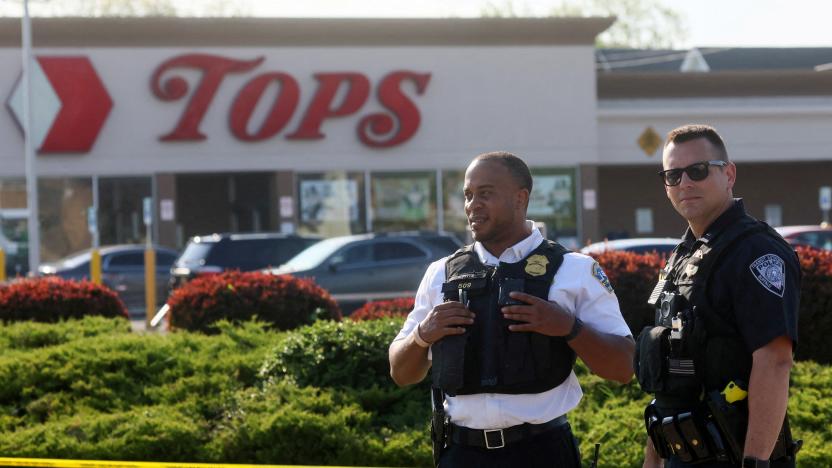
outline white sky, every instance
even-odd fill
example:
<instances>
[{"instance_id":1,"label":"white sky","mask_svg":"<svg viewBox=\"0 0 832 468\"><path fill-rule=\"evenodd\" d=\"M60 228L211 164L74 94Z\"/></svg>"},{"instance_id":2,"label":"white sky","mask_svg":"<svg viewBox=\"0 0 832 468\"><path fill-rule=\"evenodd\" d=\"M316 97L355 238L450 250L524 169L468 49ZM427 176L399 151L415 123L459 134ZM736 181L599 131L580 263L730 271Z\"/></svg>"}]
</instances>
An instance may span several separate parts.
<instances>
[{"instance_id":1,"label":"white sky","mask_svg":"<svg viewBox=\"0 0 832 468\"><path fill-rule=\"evenodd\" d=\"M688 28L688 41L680 46L726 46L749 47L772 46L790 47L805 46L821 46L832 47L832 0L658 0L682 15ZM239 5L242 12L255 16L318 17L477 17L489 3L501 6L510 3L516 11L526 14L544 15L561 0L461 0L218 0L222 2ZM0 0L0 16L19 15L21 0ZM182 5L192 5L202 2L209 3L217 0L174 0ZM33 15L44 4L44 0L30 0ZM63 0L46 0L46 2L59 2Z\"/></svg>"}]
</instances>

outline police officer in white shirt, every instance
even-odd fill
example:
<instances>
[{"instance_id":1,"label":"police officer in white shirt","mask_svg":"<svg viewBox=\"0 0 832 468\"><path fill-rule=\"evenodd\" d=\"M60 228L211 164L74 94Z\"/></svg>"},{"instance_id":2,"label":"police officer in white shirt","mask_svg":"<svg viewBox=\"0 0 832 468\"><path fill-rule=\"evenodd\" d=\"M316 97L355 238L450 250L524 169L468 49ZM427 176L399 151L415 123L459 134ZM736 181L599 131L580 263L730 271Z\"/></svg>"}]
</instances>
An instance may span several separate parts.
<instances>
[{"instance_id":1,"label":"police officer in white shirt","mask_svg":"<svg viewBox=\"0 0 832 468\"><path fill-rule=\"evenodd\" d=\"M478 155L467 169L464 182L465 210L475 243L429 266L417 293L415 306L389 350L392 379L401 387L423 381L432 365L433 397L445 403L434 405L434 457L440 467L580 467L579 451L565 415L578 404L583 394L572 367L578 355L596 375L625 384L631 379L634 342L605 273L591 257L567 251L557 243L546 240L525 216L533 183L527 164L514 155L503 151ZM437 424L437 412L446 425Z\"/></svg>"}]
</instances>

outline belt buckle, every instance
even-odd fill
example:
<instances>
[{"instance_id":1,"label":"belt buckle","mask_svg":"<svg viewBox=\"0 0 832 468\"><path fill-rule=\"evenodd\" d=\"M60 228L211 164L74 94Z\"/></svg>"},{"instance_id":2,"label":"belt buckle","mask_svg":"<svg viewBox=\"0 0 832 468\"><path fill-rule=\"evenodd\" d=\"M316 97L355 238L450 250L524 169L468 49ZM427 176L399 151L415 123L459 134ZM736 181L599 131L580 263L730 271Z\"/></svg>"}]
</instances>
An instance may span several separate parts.
<instances>
[{"instance_id":1,"label":"belt buckle","mask_svg":"<svg viewBox=\"0 0 832 468\"><path fill-rule=\"evenodd\" d=\"M505 443L504 438L503 429L495 429L491 430L485 430L483 431L485 443L487 449L499 449L505 447ZM489 433L494 433L499 434L500 439L499 444L491 445L489 438Z\"/></svg>"}]
</instances>

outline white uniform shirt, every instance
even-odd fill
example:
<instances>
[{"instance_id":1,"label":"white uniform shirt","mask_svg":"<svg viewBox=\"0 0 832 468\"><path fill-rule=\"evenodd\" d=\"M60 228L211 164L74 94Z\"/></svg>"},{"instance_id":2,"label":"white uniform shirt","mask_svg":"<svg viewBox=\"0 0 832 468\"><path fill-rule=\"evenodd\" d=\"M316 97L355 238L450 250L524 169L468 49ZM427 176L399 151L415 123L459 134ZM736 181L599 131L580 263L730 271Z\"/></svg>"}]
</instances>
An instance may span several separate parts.
<instances>
[{"instance_id":1,"label":"white uniform shirt","mask_svg":"<svg viewBox=\"0 0 832 468\"><path fill-rule=\"evenodd\" d=\"M447 397L445 403L446 413L455 424L475 429L491 429L504 428L524 423L541 424L566 413L578 405L582 396L582 390L575 375L572 371L565 381L555 388L536 394L504 394L488 393ZM624 336L631 335L629 328L621 315L617 298L594 273L594 259L583 254L568 253L555 276L547 298L564 310L579 317L585 324L600 332ZM419 287L415 300L415 305L395 340L403 339L413 333L418 325L435 306L444 302L441 287L445 280L445 268L447 257L432 263L428 268ZM525 258L544 241L540 231L528 220L532 231L531 235L503 252L498 260L478 242L474 244L474 249L482 263L495 266L500 262L515 263Z\"/></svg>"}]
</instances>

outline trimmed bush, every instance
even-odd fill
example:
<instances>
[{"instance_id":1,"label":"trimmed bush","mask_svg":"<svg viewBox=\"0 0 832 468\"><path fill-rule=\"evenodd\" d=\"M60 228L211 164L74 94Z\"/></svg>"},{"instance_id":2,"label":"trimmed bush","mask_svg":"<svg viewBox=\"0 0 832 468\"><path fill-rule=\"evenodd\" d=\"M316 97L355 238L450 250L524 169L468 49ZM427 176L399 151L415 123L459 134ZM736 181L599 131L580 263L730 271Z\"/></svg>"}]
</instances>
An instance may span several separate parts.
<instances>
[{"instance_id":1,"label":"trimmed bush","mask_svg":"<svg viewBox=\"0 0 832 468\"><path fill-rule=\"evenodd\" d=\"M139 407L110 414L103 412L87 412L2 434L0 441L0 452L7 456L70 459L121 460L140 460L152 458L154 454L162 454L165 461L189 462L206 458L205 447L208 435L205 427L205 422L183 413L177 407Z\"/></svg>"},{"instance_id":2,"label":"trimmed bush","mask_svg":"<svg viewBox=\"0 0 832 468\"><path fill-rule=\"evenodd\" d=\"M594 256L607 275L618 299L622 314L635 338L644 326L653 325L654 319L654 308L647 304L647 300L658 279L659 270L665 266L665 258L658 254L641 254L619 251L608 251Z\"/></svg>"},{"instance_id":3,"label":"trimmed bush","mask_svg":"<svg viewBox=\"0 0 832 468\"><path fill-rule=\"evenodd\" d=\"M226 463L251 463L274 464L388 466L430 466L429 441L424 431L396 430L382 427L374 420L376 415L360 406L350 392L294 386L290 383L277 381L259 389L239 393L235 408L228 413L222 426L213 437L212 448L216 458Z\"/></svg>"},{"instance_id":4,"label":"trimmed bush","mask_svg":"<svg viewBox=\"0 0 832 468\"><path fill-rule=\"evenodd\" d=\"M406 317L413 308L415 302L414 298L397 298L392 300L374 301L368 302L351 314L349 318L354 321L370 320L374 320L382 318L399 317Z\"/></svg>"},{"instance_id":5,"label":"trimmed bush","mask_svg":"<svg viewBox=\"0 0 832 468\"><path fill-rule=\"evenodd\" d=\"M338 324L321 322L289 332L276 332L257 322L219 323L216 336L187 332L141 336L123 331L121 319L110 319L112 332L107 332L104 319L89 318L57 324L35 325L56 328L56 343L8 348L8 343L29 343L22 336L32 332L22 324L0 326L0 449L4 456L149 461L324 464L341 465L430 467L428 387L424 384L403 389L396 388L378 363L386 362L387 346L403 323L401 318ZM635 382L622 386L589 374L580 361L576 370L585 394L579 406L569 414L585 459L591 458L594 442L602 442L599 467L640 467L645 438L641 413L649 397L641 392ZM832 367L809 362L798 362L793 371L789 411L795 436L806 440L798 462L802 468L832 467L832 404ZM363 360L371 370L358 378L333 371L340 359L350 367ZM274 363L287 347L286 371L265 372L266 382L257 376L263 362ZM302 350L330 358L301 360ZM354 358L340 355L340 349L359 349ZM298 386L295 380L317 381L316 386ZM65 331L74 326L76 335ZM319 365L323 375L314 374Z\"/></svg>"},{"instance_id":6,"label":"trimmed bush","mask_svg":"<svg viewBox=\"0 0 832 468\"><path fill-rule=\"evenodd\" d=\"M72 326L84 331L69 341L34 349L0 349L0 430L8 430L62 419L82 411L114 413L153 405L175 405L195 417L214 418L221 414L229 396L238 389L258 385L257 373L269 348L281 339L280 335L264 331L262 324L251 322L236 326L225 323L217 324L221 332L218 336L186 333L165 336L128 334L120 330L105 334L95 334L103 326L88 319L51 325L57 329ZM2 327L11 342L23 341Z\"/></svg>"},{"instance_id":7,"label":"trimmed bush","mask_svg":"<svg viewBox=\"0 0 832 468\"><path fill-rule=\"evenodd\" d=\"M388 386L393 384L389 374L388 346L401 328L403 322L400 318L362 322L345 321L340 323L322 321L287 334L281 344L273 350L261 369L261 375L266 378L276 377L281 378L288 377L302 386L331 387L369 388L373 386Z\"/></svg>"},{"instance_id":8,"label":"trimmed bush","mask_svg":"<svg viewBox=\"0 0 832 468\"><path fill-rule=\"evenodd\" d=\"M89 316L76 320L70 320L52 324L27 321L19 322L12 322L0 327L0 355L6 352L14 350L27 350L57 345L87 337L118 334L131 334L131 325L127 321L95 316Z\"/></svg>"},{"instance_id":9,"label":"trimmed bush","mask_svg":"<svg viewBox=\"0 0 832 468\"><path fill-rule=\"evenodd\" d=\"M815 249L807 247L797 247L797 252L800 259L802 274L800 308L798 328L799 343L796 349L796 358L800 360L812 360L823 363L832 363L832 340L828 337L832 336L832 251Z\"/></svg>"},{"instance_id":10,"label":"trimmed bush","mask_svg":"<svg viewBox=\"0 0 832 468\"><path fill-rule=\"evenodd\" d=\"M402 327L403 318L389 318L369 321L355 322L346 321L341 323L321 322L288 333L281 345L273 349L261 370L261 377L273 381L286 380L302 386L333 388L349 392L363 409L374 414L374 422L377 427L388 427L400 430L407 428L424 429L430 415L430 376L418 385L401 388L396 387L389 374L388 346Z\"/></svg>"},{"instance_id":11,"label":"trimmed bush","mask_svg":"<svg viewBox=\"0 0 832 468\"><path fill-rule=\"evenodd\" d=\"M31 321L52 323L67 319L88 316L117 317L128 318L127 309L115 292L104 286L95 284L89 281L70 281L55 276L16 281L0 289L0 322Z\"/></svg>"},{"instance_id":12,"label":"trimmed bush","mask_svg":"<svg viewBox=\"0 0 832 468\"><path fill-rule=\"evenodd\" d=\"M812 360L824 363L832 363L832 341L828 338L832 333L832 251L814 249L807 247L797 247L802 273L801 298L798 322L799 344L796 350L796 359L801 360ZM643 255L617 251L610 251L599 255L594 255L607 274L618 298L622 314L635 336L645 326L653 324L654 310L646 301L658 279L658 271L665 265L663 257L655 254Z\"/></svg>"},{"instance_id":13,"label":"trimmed bush","mask_svg":"<svg viewBox=\"0 0 832 468\"><path fill-rule=\"evenodd\" d=\"M799 343L795 356L799 360L812 360L824 363L832 363L832 341L827 338L832 335L832 261L832 251L815 249L808 247L796 247L802 268L801 302L798 321ZM594 256L607 274L618 298L622 314L634 336L638 335L644 326L652 325L654 320L654 309L646 302L658 279L658 273L665 264L665 258L657 254L638 254L620 251L608 251ZM396 300L370 302L350 316L353 321L370 320L387 317L403 317L413 309L413 298L401 298Z\"/></svg>"},{"instance_id":14,"label":"trimmed bush","mask_svg":"<svg viewBox=\"0 0 832 468\"><path fill-rule=\"evenodd\" d=\"M221 320L236 322L258 319L279 330L287 330L311 323L318 319L341 320L341 312L329 293L310 280L297 278L287 275L274 275L257 272L230 271L225 273L198 278L174 291L168 301L171 328L212 333L217 331L215 323Z\"/></svg>"}]
</instances>

